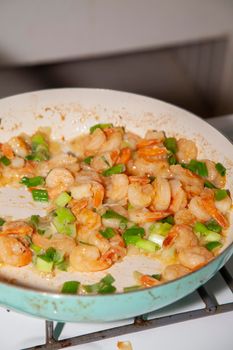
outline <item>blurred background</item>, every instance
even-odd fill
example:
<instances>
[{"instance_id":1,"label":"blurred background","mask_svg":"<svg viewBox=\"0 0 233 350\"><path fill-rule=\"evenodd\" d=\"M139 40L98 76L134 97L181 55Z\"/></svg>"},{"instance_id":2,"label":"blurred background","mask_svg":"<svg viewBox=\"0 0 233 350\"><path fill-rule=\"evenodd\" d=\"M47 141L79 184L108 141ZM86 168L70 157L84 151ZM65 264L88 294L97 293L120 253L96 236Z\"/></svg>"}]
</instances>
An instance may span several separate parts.
<instances>
[{"instance_id":1,"label":"blurred background","mask_svg":"<svg viewBox=\"0 0 233 350\"><path fill-rule=\"evenodd\" d=\"M233 0L227 0L45 0L0 0L0 97L38 89L66 87L94 87L115 89L143 94L170 102L194 112L205 118L233 113Z\"/></svg>"}]
</instances>

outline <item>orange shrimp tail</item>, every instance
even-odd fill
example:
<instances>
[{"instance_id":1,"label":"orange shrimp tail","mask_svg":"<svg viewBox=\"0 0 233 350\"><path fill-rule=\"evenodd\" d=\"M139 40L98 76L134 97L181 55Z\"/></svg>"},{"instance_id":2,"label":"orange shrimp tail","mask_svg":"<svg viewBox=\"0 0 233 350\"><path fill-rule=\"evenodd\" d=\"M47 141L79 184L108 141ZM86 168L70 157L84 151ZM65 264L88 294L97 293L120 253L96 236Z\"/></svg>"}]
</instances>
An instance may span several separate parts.
<instances>
[{"instance_id":1,"label":"orange shrimp tail","mask_svg":"<svg viewBox=\"0 0 233 350\"><path fill-rule=\"evenodd\" d=\"M130 159L132 154L132 150L128 147L122 149L120 155L117 160L116 164L127 164L127 163Z\"/></svg>"},{"instance_id":2,"label":"orange shrimp tail","mask_svg":"<svg viewBox=\"0 0 233 350\"><path fill-rule=\"evenodd\" d=\"M161 142L160 141L155 139L150 139L148 140L144 140L140 141L136 146L138 150L139 149L152 146L157 144Z\"/></svg>"},{"instance_id":3,"label":"orange shrimp tail","mask_svg":"<svg viewBox=\"0 0 233 350\"><path fill-rule=\"evenodd\" d=\"M172 213L169 211L152 211L148 212L144 221L147 222L151 222L155 221L160 220L170 215Z\"/></svg>"},{"instance_id":4,"label":"orange shrimp tail","mask_svg":"<svg viewBox=\"0 0 233 350\"><path fill-rule=\"evenodd\" d=\"M143 177L137 176L129 176L128 178L130 183L138 183L142 185L145 185L150 183L150 179L146 176L141 176Z\"/></svg>"},{"instance_id":5,"label":"orange shrimp tail","mask_svg":"<svg viewBox=\"0 0 233 350\"><path fill-rule=\"evenodd\" d=\"M167 154L167 150L165 148L161 148L157 147L155 148L142 148L138 150L138 153L137 151L139 157L143 157L143 158L147 157L162 156L166 155Z\"/></svg>"},{"instance_id":6,"label":"orange shrimp tail","mask_svg":"<svg viewBox=\"0 0 233 350\"><path fill-rule=\"evenodd\" d=\"M1 148L0 148L2 153L3 153L4 156L10 159L12 159L14 157L14 153L10 145L6 143L2 144L1 143Z\"/></svg>"},{"instance_id":7,"label":"orange shrimp tail","mask_svg":"<svg viewBox=\"0 0 233 350\"><path fill-rule=\"evenodd\" d=\"M140 278L140 280L141 284L145 287L150 287L160 284L158 283L160 282L155 279L147 275L142 275Z\"/></svg>"},{"instance_id":8,"label":"orange shrimp tail","mask_svg":"<svg viewBox=\"0 0 233 350\"><path fill-rule=\"evenodd\" d=\"M214 203L208 199L202 199L203 206L210 216L214 218L218 223L221 226L225 229L229 226L229 223L227 219L214 205Z\"/></svg>"},{"instance_id":9,"label":"orange shrimp tail","mask_svg":"<svg viewBox=\"0 0 233 350\"><path fill-rule=\"evenodd\" d=\"M32 260L32 252L28 249L26 249L24 253L19 258L17 263L17 267L20 267L28 265Z\"/></svg>"}]
</instances>

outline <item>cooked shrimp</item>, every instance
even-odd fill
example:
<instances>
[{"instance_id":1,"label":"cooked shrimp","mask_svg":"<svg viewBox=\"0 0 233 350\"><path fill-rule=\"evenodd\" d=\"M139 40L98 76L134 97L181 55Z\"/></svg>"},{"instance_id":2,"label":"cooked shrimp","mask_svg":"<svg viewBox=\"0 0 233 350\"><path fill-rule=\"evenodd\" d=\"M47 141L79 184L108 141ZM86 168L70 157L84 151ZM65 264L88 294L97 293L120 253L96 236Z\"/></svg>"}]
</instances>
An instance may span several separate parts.
<instances>
[{"instance_id":1,"label":"cooked shrimp","mask_svg":"<svg viewBox=\"0 0 233 350\"><path fill-rule=\"evenodd\" d=\"M79 215L81 210L87 207L88 203L88 199L84 198L83 199L77 200L73 199L68 203L68 207L71 208L71 209L73 213L76 217Z\"/></svg>"},{"instance_id":2,"label":"cooked shrimp","mask_svg":"<svg viewBox=\"0 0 233 350\"><path fill-rule=\"evenodd\" d=\"M110 244L108 240L109 239L104 238L99 232L99 231L87 229L85 226L79 227L77 237L80 242L90 244L96 246L102 254L106 253L106 251L110 248Z\"/></svg>"},{"instance_id":3,"label":"cooked shrimp","mask_svg":"<svg viewBox=\"0 0 233 350\"><path fill-rule=\"evenodd\" d=\"M184 224L185 225L192 225L194 224L196 220L195 216L191 213L190 209L186 208L185 208L176 212L174 216L175 224L180 225Z\"/></svg>"},{"instance_id":4,"label":"cooked shrimp","mask_svg":"<svg viewBox=\"0 0 233 350\"><path fill-rule=\"evenodd\" d=\"M32 261L32 254L31 250L27 247L18 239L14 237L6 236L0 236L0 260L4 263L12 266L19 267L27 265Z\"/></svg>"},{"instance_id":5,"label":"cooked shrimp","mask_svg":"<svg viewBox=\"0 0 233 350\"><path fill-rule=\"evenodd\" d=\"M144 159L149 160L153 158L153 160L158 159L162 159L166 157L167 156L167 152L166 148L162 148L155 146L151 147L140 148L137 152L138 156L143 158Z\"/></svg>"},{"instance_id":6,"label":"cooked shrimp","mask_svg":"<svg viewBox=\"0 0 233 350\"><path fill-rule=\"evenodd\" d=\"M19 137L14 137L9 140L9 142L8 142L14 153L17 156L24 158L30 153L30 149L28 145L26 143L23 138L18 136Z\"/></svg>"},{"instance_id":7,"label":"cooked shrimp","mask_svg":"<svg viewBox=\"0 0 233 350\"><path fill-rule=\"evenodd\" d=\"M101 225L101 219L100 215L90 209L84 208L79 213L77 217L77 222L78 220L79 225L84 226L87 230L91 230L92 231L100 229Z\"/></svg>"},{"instance_id":8,"label":"cooked shrimp","mask_svg":"<svg viewBox=\"0 0 233 350\"><path fill-rule=\"evenodd\" d=\"M170 281L181 277L191 272L192 271L188 268L180 264L172 264L174 265L170 265L166 266L162 274L164 280L166 281Z\"/></svg>"},{"instance_id":9,"label":"cooked shrimp","mask_svg":"<svg viewBox=\"0 0 233 350\"><path fill-rule=\"evenodd\" d=\"M196 159L198 151L196 146L194 142L190 140L183 138L182 138L177 141L178 151L176 154L178 161L182 163L189 163L192 159Z\"/></svg>"},{"instance_id":10,"label":"cooked shrimp","mask_svg":"<svg viewBox=\"0 0 233 350\"><path fill-rule=\"evenodd\" d=\"M61 185L66 189L67 189L74 184L74 178L70 171L64 168L56 167L58 168L53 168L49 173L46 178L46 186L50 188L54 188Z\"/></svg>"},{"instance_id":11,"label":"cooked shrimp","mask_svg":"<svg viewBox=\"0 0 233 350\"><path fill-rule=\"evenodd\" d=\"M115 150L120 148L120 146L122 142L122 133L118 131L117 131L113 133L112 133L108 139L104 142L100 149L100 152L107 152Z\"/></svg>"},{"instance_id":12,"label":"cooked shrimp","mask_svg":"<svg viewBox=\"0 0 233 350\"><path fill-rule=\"evenodd\" d=\"M203 160L205 163L207 167L208 173L207 180L208 180L216 186L216 187L221 188L225 186L226 178L225 176L221 176L217 170L216 169L215 164L216 166L215 162L214 162L210 160Z\"/></svg>"},{"instance_id":13,"label":"cooked shrimp","mask_svg":"<svg viewBox=\"0 0 233 350\"><path fill-rule=\"evenodd\" d=\"M180 250L178 253L178 259L182 265L192 270L198 269L206 264L213 258L213 254L204 247L198 246L192 246L194 247L189 247L185 249Z\"/></svg>"},{"instance_id":14,"label":"cooked shrimp","mask_svg":"<svg viewBox=\"0 0 233 350\"><path fill-rule=\"evenodd\" d=\"M130 148L128 147L124 147L126 148L122 148L119 156L116 161L116 164L127 164L130 159L132 155L132 152Z\"/></svg>"},{"instance_id":15,"label":"cooked shrimp","mask_svg":"<svg viewBox=\"0 0 233 350\"><path fill-rule=\"evenodd\" d=\"M226 217L216 208L215 204L213 191L209 189L205 189L202 193L201 195L201 199L202 207L205 208L206 212L213 218L218 222L218 224L224 228L227 228L229 225L229 223Z\"/></svg>"},{"instance_id":16,"label":"cooked shrimp","mask_svg":"<svg viewBox=\"0 0 233 350\"><path fill-rule=\"evenodd\" d=\"M156 139L144 139L137 144L137 149L139 149L152 146L157 145L159 143L161 143Z\"/></svg>"},{"instance_id":17,"label":"cooked shrimp","mask_svg":"<svg viewBox=\"0 0 233 350\"><path fill-rule=\"evenodd\" d=\"M186 225L174 225L171 230L170 230L163 243L165 247L172 245L176 248L177 252L188 247L192 247L197 245L198 244L198 240L196 236L190 227Z\"/></svg>"},{"instance_id":18,"label":"cooked shrimp","mask_svg":"<svg viewBox=\"0 0 233 350\"><path fill-rule=\"evenodd\" d=\"M73 238L71 237L66 236L62 234L57 234L53 236L50 239L36 233L32 236L32 240L35 245L40 247L45 250L51 247L52 247L64 253L65 254L69 255L76 245L76 244Z\"/></svg>"},{"instance_id":19,"label":"cooked shrimp","mask_svg":"<svg viewBox=\"0 0 233 350\"><path fill-rule=\"evenodd\" d=\"M169 182L171 190L171 203L169 209L175 213L181 209L185 208L187 204L187 196L184 190L183 190L181 182L178 180L171 180Z\"/></svg>"},{"instance_id":20,"label":"cooked shrimp","mask_svg":"<svg viewBox=\"0 0 233 350\"><path fill-rule=\"evenodd\" d=\"M97 182L102 183L102 180L99 174L93 170L81 170L81 171L77 173L75 177L75 181L78 183L88 183L92 181L96 181Z\"/></svg>"},{"instance_id":21,"label":"cooked shrimp","mask_svg":"<svg viewBox=\"0 0 233 350\"><path fill-rule=\"evenodd\" d=\"M169 166L168 162L164 160L157 160L153 162L150 162L142 158L137 158L135 161L131 160L128 162L127 167L128 172L133 175L140 176L150 175L153 176L158 176L164 178L168 178L170 177L170 173Z\"/></svg>"},{"instance_id":22,"label":"cooked shrimp","mask_svg":"<svg viewBox=\"0 0 233 350\"><path fill-rule=\"evenodd\" d=\"M4 224L3 229L1 232L1 235L8 235L12 234L17 235L21 235L25 236L26 235L31 236L33 232L33 227L23 221L13 221Z\"/></svg>"},{"instance_id":23,"label":"cooked shrimp","mask_svg":"<svg viewBox=\"0 0 233 350\"><path fill-rule=\"evenodd\" d=\"M23 168L25 163L24 159L17 156L15 157L11 160L11 167L18 169Z\"/></svg>"},{"instance_id":24,"label":"cooked shrimp","mask_svg":"<svg viewBox=\"0 0 233 350\"><path fill-rule=\"evenodd\" d=\"M151 222L155 221L160 220L170 215L172 213L169 211L151 211L145 208L146 209L133 209L129 210L129 217L130 221L140 224L142 223Z\"/></svg>"},{"instance_id":25,"label":"cooked shrimp","mask_svg":"<svg viewBox=\"0 0 233 350\"><path fill-rule=\"evenodd\" d=\"M129 202L133 207L138 209L142 208L147 207L151 204L153 193L153 186L149 184L143 185L138 184L140 183L133 183L135 184L130 184L128 187L128 198Z\"/></svg>"},{"instance_id":26,"label":"cooked shrimp","mask_svg":"<svg viewBox=\"0 0 233 350\"><path fill-rule=\"evenodd\" d=\"M91 161L91 167L97 171L97 172L101 172L113 166L114 162L113 159L115 160L115 156L112 160L112 152L104 152L93 157L93 158ZM120 152L117 152L117 157L119 153Z\"/></svg>"},{"instance_id":27,"label":"cooked shrimp","mask_svg":"<svg viewBox=\"0 0 233 350\"><path fill-rule=\"evenodd\" d=\"M216 201L214 202L215 206L221 213L226 214L227 214L227 213L230 209L232 205L232 199L228 196L225 197L225 198L219 201Z\"/></svg>"},{"instance_id":28,"label":"cooked shrimp","mask_svg":"<svg viewBox=\"0 0 233 350\"><path fill-rule=\"evenodd\" d=\"M153 183L154 191L153 206L155 210L160 211L167 210L170 204L171 198L171 190L170 185L168 180L161 178L157 177L159 178L155 179Z\"/></svg>"},{"instance_id":29,"label":"cooked shrimp","mask_svg":"<svg viewBox=\"0 0 233 350\"><path fill-rule=\"evenodd\" d=\"M97 128L90 136L89 134L86 140L85 147L85 149L88 156L90 152L96 153L106 141L106 137L103 131L99 128Z\"/></svg>"},{"instance_id":30,"label":"cooked shrimp","mask_svg":"<svg viewBox=\"0 0 233 350\"><path fill-rule=\"evenodd\" d=\"M141 185L145 185L150 183L150 178L147 176L129 176L128 178L130 183L139 183Z\"/></svg>"},{"instance_id":31,"label":"cooked shrimp","mask_svg":"<svg viewBox=\"0 0 233 350\"><path fill-rule=\"evenodd\" d=\"M184 168L183 169L181 165L171 165L170 168L173 177L181 182L187 194L193 196L198 195L203 191L204 185L204 181L197 175L193 173L189 170Z\"/></svg>"},{"instance_id":32,"label":"cooked shrimp","mask_svg":"<svg viewBox=\"0 0 233 350\"><path fill-rule=\"evenodd\" d=\"M192 215L196 217L199 221L208 221L211 217L211 216L207 211L200 197L196 196L192 198L188 206L189 209Z\"/></svg>"},{"instance_id":33,"label":"cooked shrimp","mask_svg":"<svg viewBox=\"0 0 233 350\"><path fill-rule=\"evenodd\" d=\"M14 153L12 147L7 143L3 143L5 144L0 144L0 149L3 155L10 159L12 159L14 157Z\"/></svg>"},{"instance_id":34,"label":"cooked shrimp","mask_svg":"<svg viewBox=\"0 0 233 350\"><path fill-rule=\"evenodd\" d=\"M124 144L125 144L133 150L137 149L136 148L136 145L142 140L141 137L131 132L125 132L123 138L123 140Z\"/></svg>"},{"instance_id":35,"label":"cooked shrimp","mask_svg":"<svg viewBox=\"0 0 233 350\"><path fill-rule=\"evenodd\" d=\"M77 245L72 251L70 255L70 263L73 269L80 272L95 272L99 271L104 270L110 267L112 263L101 258L100 252L98 248L94 246L82 244Z\"/></svg>"},{"instance_id":36,"label":"cooked shrimp","mask_svg":"<svg viewBox=\"0 0 233 350\"><path fill-rule=\"evenodd\" d=\"M165 135L164 131L148 130L145 135L145 139L148 140L153 139L151 140L156 140L158 144L159 143L162 143L165 139Z\"/></svg>"},{"instance_id":37,"label":"cooked shrimp","mask_svg":"<svg viewBox=\"0 0 233 350\"><path fill-rule=\"evenodd\" d=\"M102 259L109 262L109 264L115 263L116 262L123 258L126 254L127 253L127 249L125 247L124 241L120 234L115 234L113 237L108 240L104 239L107 241L102 247L95 244L95 246L97 246L103 255L102 254ZM108 245L108 249L106 249L107 247Z\"/></svg>"},{"instance_id":38,"label":"cooked shrimp","mask_svg":"<svg viewBox=\"0 0 233 350\"><path fill-rule=\"evenodd\" d=\"M128 190L128 185L129 183L127 175L123 174L115 174L110 177L109 184L107 185L106 196L108 198L116 202L120 201L125 198L126 198Z\"/></svg>"},{"instance_id":39,"label":"cooked shrimp","mask_svg":"<svg viewBox=\"0 0 233 350\"><path fill-rule=\"evenodd\" d=\"M92 199L92 204L94 208L98 208L102 203L104 196L104 188L100 183L93 181L89 183L83 183L70 187L71 195L75 200L79 200L84 198L88 198Z\"/></svg>"},{"instance_id":40,"label":"cooked shrimp","mask_svg":"<svg viewBox=\"0 0 233 350\"><path fill-rule=\"evenodd\" d=\"M160 284L162 283L158 280L148 275L141 275L138 279L140 284L145 287L150 287L155 286Z\"/></svg>"}]
</instances>

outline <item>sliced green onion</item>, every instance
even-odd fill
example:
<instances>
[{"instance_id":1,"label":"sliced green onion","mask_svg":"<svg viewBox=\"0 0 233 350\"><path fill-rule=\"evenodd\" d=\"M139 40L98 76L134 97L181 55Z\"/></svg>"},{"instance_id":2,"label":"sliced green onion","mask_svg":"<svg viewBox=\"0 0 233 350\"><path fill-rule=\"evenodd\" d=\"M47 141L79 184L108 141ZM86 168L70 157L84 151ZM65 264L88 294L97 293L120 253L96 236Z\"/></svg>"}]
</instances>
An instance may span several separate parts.
<instances>
[{"instance_id":1,"label":"sliced green onion","mask_svg":"<svg viewBox=\"0 0 233 350\"><path fill-rule=\"evenodd\" d=\"M217 189L215 192L215 199L216 201L220 201L227 197L228 195L228 194L227 190L223 189Z\"/></svg>"},{"instance_id":2,"label":"sliced green onion","mask_svg":"<svg viewBox=\"0 0 233 350\"><path fill-rule=\"evenodd\" d=\"M169 225L174 225L175 223L174 216L170 215L165 218L159 221L159 222L166 223L171 224Z\"/></svg>"},{"instance_id":3,"label":"sliced green onion","mask_svg":"<svg viewBox=\"0 0 233 350\"><path fill-rule=\"evenodd\" d=\"M175 138L173 137L168 137L170 138L166 138L163 143L167 150L168 150L172 153L175 154L178 150L177 142Z\"/></svg>"},{"instance_id":4,"label":"sliced green onion","mask_svg":"<svg viewBox=\"0 0 233 350\"><path fill-rule=\"evenodd\" d=\"M207 242L220 241L221 239L221 235L218 233L210 231L205 237L205 241Z\"/></svg>"},{"instance_id":5,"label":"sliced green onion","mask_svg":"<svg viewBox=\"0 0 233 350\"><path fill-rule=\"evenodd\" d=\"M201 235L202 236L204 236L205 241L209 242L212 241L220 241L221 237L222 236L218 233L210 230L203 224L199 222L196 222L194 226L194 232Z\"/></svg>"},{"instance_id":6,"label":"sliced green onion","mask_svg":"<svg viewBox=\"0 0 233 350\"><path fill-rule=\"evenodd\" d=\"M101 235L105 238L109 239L115 236L116 233L114 229L109 227L108 226L105 230L101 230L99 231Z\"/></svg>"},{"instance_id":7,"label":"sliced green onion","mask_svg":"<svg viewBox=\"0 0 233 350\"><path fill-rule=\"evenodd\" d=\"M49 198L48 199L48 194L47 190L35 189L33 189L32 192L32 196L34 201L47 202L48 202Z\"/></svg>"},{"instance_id":8,"label":"sliced green onion","mask_svg":"<svg viewBox=\"0 0 233 350\"><path fill-rule=\"evenodd\" d=\"M153 242L146 239L142 239L142 238L138 240L137 241L135 244L136 247L152 253L160 249L161 247L157 244Z\"/></svg>"},{"instance_id":9,"label":"sliced green onion","mask_svg":"<svg viewBox=\"0 0 233 350\"><path fill-rule=\"evenodd\" d=\"M102 216L102 218L107 219L117 219L123 221L128 222L128 219L125 217L112 210L107 210Z\"/></svg>"},{"instance_id":10,"label":"sliced green onion","mask_svg":"<svg viewBox=\"0 0 233 350\"><path fill-rule=\"evenodd\" d=\"M38 215L32 215L30 218L29 223L30 223L36 228L37 228L39 224L40 216Z\"/></svg>"},{"instance_id":11,"label":"sliced green onion","mask_svg":"<svg viewBox=\"0 0 233 350\"><path fill-rule=\"evenodd\" d=\"M131 292L137 290L142 289L142 286L140 285L132 285L134 286L125 287L123 288L123 292Z\"/></svg>"},{"instance_id":12,"label":"sliced green onion","mask_svg":"<svg viewBox=\"0 0 233 350\"><path fill-rule=\"evenodd\" d=\"M83 285L84 290L88 293L93 293L106 294L113 293L117 290L116 289L112 284L114 283L115 279L109 274L104 277L104 278L100 280L100 282L90 285Z\"/></svg>"},{"instance_id":13,"label":"sliced green onion","mask_svg":"<svg viewBox=\"0 0 233 350\"><path fill-rule=\"evenodd\" d=\"M60 223L66 224L67 223L73 223L76 219L76 218L73 213L72 213L70 209L64 207L60 207L55 210L55 215L56 213L58 220L59 218Z\"/></svg>"},{"instance_id":14,"label":"sliced green onion","mask_svg":"<svg viewBox=\"0 0 233 350\"><path fill-rule=\"evenodd\" d=\"M56 217L53 219L53 223L58 233L68 235L68 236L75 237L76 235L76 224L74 223L64 223L60 221L58 217Z\"/></svg>"},{"instance_id":15,"label":"sliced green onion","mask_svg":"<svg viewBox=\"0 0 233 350\"><path fill-rule=\"evenodd\" d=\"M205 236L211 232L212 231L209 231L207 227L203 224L199 222L196 222L193 229L195 233L199 233Z\"/></svg>"},{"instance_id":16,"label":"sliced green onion","mask_svg":"<svg viewBox=\"0 0 233 350\"><path fill-rule=\"evenodd\" d=\"M113 124L111 123L99 123L101 124L97 124L91 127L90 130L91 135L96 129L101 128L99 129L112 128L113 126Z\"/></svg>"},{"instance_id":17,"label":"sliced green onion","mask_svg":"<svg viewBox=\"0 0 233 350\"><path fill-rule=\"evenodd\" d=\"M90 156L88 157L87 157L84 159L83 160L85 164L90 165L92 160L94 157L95 156Z\"/></svg>"},{"instance_id":18,"label":"sliced green onion","mask_svg":"<svg viewBox=\"0 0 233 350\"><path fill-rule=\"evenodd\" d=\"M126 169L126 168L124 164L117 164L110 168L103 171L102 174L102 175L106 177L110 176L114 174L118 174L123 173Z\"/></svg>"},{"instance_id":19,"label":"sliced green onion","mask_svg":"<svg viewBox=\"0 0 233 350\"><path fill-rule=\"evenodd\" d=\"M222 231L222 227L213 219L209 220L209 221L205 223L205 227L206 226L208 230L213 231L219 233L223 232Z\"/></svg>"},{"instance_id":20,"label":"sliced green onion","mask_svg":"<svg viewBox=\"0 0 233 350\"><path fill-rule=\"evenodd\" d=\"M55 203L57 206L64 207L69 203L72 198L67 192L63 192L59 194L55 201Z\"/></svg>"},{"instance_id":21,"label":"sliced green onion","mask_svg":"<svg viewBox=\"0 0 233 350\"><path fill-rule=\"evenodd\" d=\"M169 165L174 165L178 163L176 156L173 154L171 154L169 155L167 160L168 160Z\"/></svg>"},{"instance_id":22,"label":"sliced green onion","mask_svg":"<svg viewBox=\"0 0 233 350\"><path fill-rule=\"evenodd\" d=\"M31 243L30 246L31 249L37 254L41 252L42 250L42 248L38 246L33 243Z\"/></svg>"},{"instance_id":23,"label":"sliced green onion","mask_svg":"<svg viewBox=\"0 0 233 350\"><path fill-rule=\"evenodd\" d=\"M172 226L172 225L166 222L164 223L160 222L156 222L156 223L151 224L149 228L149 233L151 234L155 234L159 235L166 236L170 230Z\"/></svg>"},{"instance_id":24,"label":"sliced green onion","mask_svg":"<svg viewBox=\"0 0 233 350\"><path fill-rule=\"evenodd\" d=\"M36 161L41 161L48 160L50 156L49 153L49 148L48 144L45 139L43 135L39 133L36 134L31 137L32 145L31 143L32 149L32 153L24 159Z\"/></svg>"},{"instance_id":25,"label":"sliced green onion","mask_svg":"<svg viewBox=\"0 0 233 350\"><path fill-rule=\"evenodd\" d=\"M57 263L56 264L56 268L62 271L67 271L68 265L69 267L68 261L67 261L63 259L63 260Z\"/></svg>"},{"instance_id":26,"label":"sliced green onion","mask_svg":"<svg viewBox=\"0 0 233 350\"><path fill-rule=\"evenodd\" d=\"M162 277L162 275L160 274L152 274L151 277L155 279L160 281Z\"/></svg>"},{"instance_id":27,"label":"sliced green onion","mask_svg":"<svg viewBox=\"0 0 233 350\"><path fill-rule=\"evenodd\" d=\"M161 247L162 247L164 239L165 239L165 237L161 235L154 233L152 233L148 236L148 240L155 243Z\"/></svg>"},{"instance_id":28,"label":"sliced green onion","mask_svg":"<svg viewBox=\"0 0 233 350\"><path fill-rule=\"evenodd\" d=\"M41 256L37 256L36 261L36 268L40 271L50 273L48 272L52 272L54 263L53 262L52 260L45 255L39 255Z\"/></svg>"},{"instance_id":29,"label":"sliced green onion","mask_svg":"<svg viewBox=\"0 0 233 350\"><path fill-rule=\"evenodd\" d=\"M80 284L80 282L76 281L68 281L64 283L61 290L61 293L66 294L77 294Z\"/></svg>"},{"instance_id":30,"label":"sliced green onion","mask_svg":"<svg viewBox=\"0 0 233 350\"><path fill-rule=\"evenodd\" d=\"M204 162L198 161L193 159L193 160L190 161L189 164L181 164L182 167L186 168L195 173L199 175L199 176L206 177L208 176L208 170L206 164Z\"/></svg>"},{"instance_id":31,"label":"sliced green onion","mask_svg":"<svg viewBox=\"0 0 233 350\"><path fill-rule=\"evenodd\" d=\"M32 146L34 148L35 148L40 145L47 145L47 143L43 135L39 133L34 134L31 138Z\"/></svg>"},{"instance_id":32,"label":"sliced green onion","mask_svg":"<svg viewBox=\"0 0 233 350\"><path fill-rule=\"evenodd\" d=\"M0 226L4 226L3 225L5 222L6 221L2 218L0 218Z\"/></svg>"},{"instance_id":33,"label":"sliced green onion","mask_svg":"<svg viewBox=\"0 0 233 350\"><path fill-rule=\"evenodd\" d=\"M226 168L220 163L216 163L215 166L216 169L221 176L225 176L226 174Z\"/></svg>"},{"instance_id":34,"label":"sliced green onion","mask_svg":"<svg viewBox=\"0 0 233 350\"><path fill-rule=\"evenodd\" d=\"M215 249L216 248L220 248L222 245L223 244L218 241L211 241L213 242L209 242L204 246L210 251L211 251Z\"/></svg>"},{"instance_id":35,"label":"sliced green onion","mask_svg":"<svg viewBox=\"0 0 233 350\"><path fill-rule=\"evenodd\" d=\"M10 158L9 160L6 156L2 156L0 159L0 161L3 165L8 166L11 164Z\"/></svg>"},{"instance_id":36,"label":"sliced green onion","mask_svg":"<svg viewBox=\"0 0 233 350\"><path fill-rule=\"evenodd\" d=\"M115 279L111 274L107 274L104 278L102 278L100 282L106 284L111 284L115 282Z\"/></svg>"},{"instance_id":37,"label":"sliced green onion","mask_svg":"<svg viewBox=\"0 0 233 350\"><path fill-rule=\"evenodd\" d=\"M126 245L133 244L135 245L137 242L139 240L144 236L145 232L144 228L136 226L133 227L129 228L124 232L122 236L124 240Z\"/></svg>"},{"instance_id":38,"label":"sliced green onion","mask_svg":"<svg viewBox=\"0 0 233 350\"><path fill-rule=\"evenodd\" d=\"M217 187L209 181L207 180L205 180L204 185L206 187L212 189L216 189Z\"/></svg>"},{"instance_id":39,"label":"sliced green onion","mask_svg":"<svg viewBox=\"0 0 233 350\"><path fill-rule=\"evenodd\" d=\"M34 178L29 178L24 176L21 180L20 183L23 184L28 187L35 187L39 185L43 185L45 182L44 178L40 176L32 177Z\"/></svg>"}]
</instances>

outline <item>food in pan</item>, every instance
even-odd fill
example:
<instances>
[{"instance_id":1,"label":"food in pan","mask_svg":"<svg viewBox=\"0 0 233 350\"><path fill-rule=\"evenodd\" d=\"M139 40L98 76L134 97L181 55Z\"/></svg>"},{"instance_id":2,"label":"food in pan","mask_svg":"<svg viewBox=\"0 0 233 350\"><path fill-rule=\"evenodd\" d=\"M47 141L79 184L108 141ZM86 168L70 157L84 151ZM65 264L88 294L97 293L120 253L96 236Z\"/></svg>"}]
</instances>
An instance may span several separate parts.
<instances>
[{"instance_id":1,"label":"food in pan","mask_svg":"<svg viewBox=\"0 0 233 350\"><path fill-rule=\"evenodd\" d=\"M224 188L226 180L226 169L223 164L207 159L198 159L198 148L194 141L183 138L178 139L161 131L148 130L143 138L124 128L107 123L94 125L88 134L82 135L69 142L54 142L49 135L49 131L42 128L31 136L23 134L12 138L7 142L0 144L0 186L25 186L31 193L33 201L47 203L47 216L34 215L27 219L15 221L6 217L0 218L0 260L3 265L9 265L18 268L29 265L43 274L58 274L59 270L71 272L91 273L106 270L106 276L97 283L83 286L77 281L67 281L62 287L62 293L115 293L114 278L107 272L110 267L121 262L126 256L141 255L161 261L164 267L159 274L146 274L139 271L134 271L135 285L125 286L124 292L157 285L183 276L205 265L218 254L224 242L229 224L229 214L232 203L230 192Z\"/></svg>"}]
</instances>

